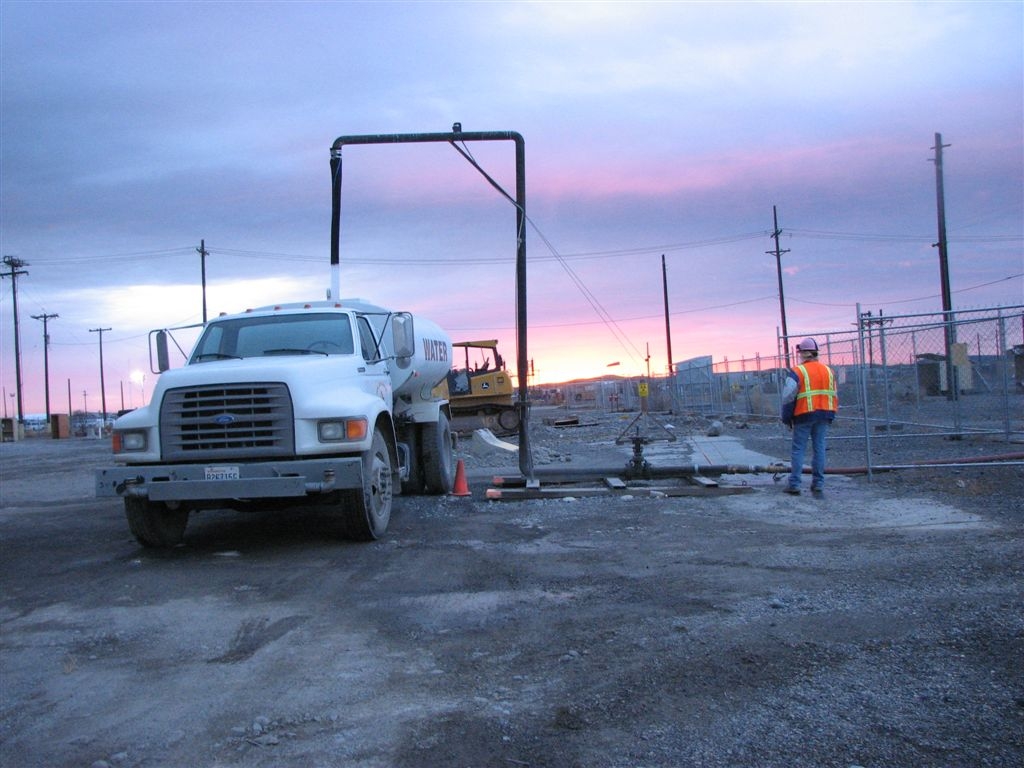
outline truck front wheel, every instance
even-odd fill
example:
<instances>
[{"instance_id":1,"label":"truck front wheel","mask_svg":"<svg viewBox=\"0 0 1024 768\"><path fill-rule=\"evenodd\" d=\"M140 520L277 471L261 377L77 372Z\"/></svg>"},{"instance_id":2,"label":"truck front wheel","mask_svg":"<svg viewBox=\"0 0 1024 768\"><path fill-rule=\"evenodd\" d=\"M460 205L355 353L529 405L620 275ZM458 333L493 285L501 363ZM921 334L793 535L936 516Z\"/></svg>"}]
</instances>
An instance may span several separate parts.
<instances>
[{"instance_id":1,"label":"truck front wheel","mask_svg":"<svg viewBox=\"0 0 1024 768\"><path fill-rule=\"evenodd\" d=\"M342 493L341 525L343 535L351 540L366 541L375 540L384 534L389 523L392 504L394 476L390 450L384 437L380 430L375 430L370 450L362 454L362 488Z\"/></svg>"},{"instance_id":2,"label":"truck front wheel","mask_svg":"<svg viewBox=\"0 0 1024 768\"><path fill-rule=\"evenodd\" d=\"M130 530L138 542L144 546L155 548L172 548L181 543L187 525L189 512L187 508L170 509L165 504L140 497L125 497L124 502L125 510Z\"/></svg>"}]
</instances>

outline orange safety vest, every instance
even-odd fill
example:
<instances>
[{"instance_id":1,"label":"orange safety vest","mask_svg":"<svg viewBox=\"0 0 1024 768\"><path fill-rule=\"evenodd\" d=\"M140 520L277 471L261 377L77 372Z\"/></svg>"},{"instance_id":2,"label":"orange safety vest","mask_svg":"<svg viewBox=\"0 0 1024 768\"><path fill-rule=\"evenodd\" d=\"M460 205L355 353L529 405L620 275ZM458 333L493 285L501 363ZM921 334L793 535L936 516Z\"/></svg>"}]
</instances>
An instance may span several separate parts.
<instances>
[{"instance_id":1,"label":"orange safety vest","mask_svg":"<svg viewBox=\"0 0 1024 768\"><path fill-rule=\"evenodd\" d=\"M833 371L825 364L815 361L799 365L794 369L798 376L799 388L795 403L794 416L798 416L815 411L827 411L836 412L838 404Z\"/></svg>"}]
</instances>

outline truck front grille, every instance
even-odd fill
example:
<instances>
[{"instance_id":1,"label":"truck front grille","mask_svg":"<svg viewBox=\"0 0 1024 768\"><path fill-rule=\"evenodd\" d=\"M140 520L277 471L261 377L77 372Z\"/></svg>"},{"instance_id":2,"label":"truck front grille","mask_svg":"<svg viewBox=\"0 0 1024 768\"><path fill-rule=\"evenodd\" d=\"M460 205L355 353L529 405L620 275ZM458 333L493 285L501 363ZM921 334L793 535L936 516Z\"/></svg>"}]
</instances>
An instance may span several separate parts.
<instances>
[{"instance_id":1,"label":"truck front grille","mask_svg":"<svg viewBox=\"0 0 1024 768\"><path fill-rule=\"evenodd\" d=\"M186 460L197 461L255 457L278 457L294 455L293 408L287 387L280 383L261 383L192 387L169 390L163 398L160 411L161 450L164 461Z\"/></svg>"}]
</instances>

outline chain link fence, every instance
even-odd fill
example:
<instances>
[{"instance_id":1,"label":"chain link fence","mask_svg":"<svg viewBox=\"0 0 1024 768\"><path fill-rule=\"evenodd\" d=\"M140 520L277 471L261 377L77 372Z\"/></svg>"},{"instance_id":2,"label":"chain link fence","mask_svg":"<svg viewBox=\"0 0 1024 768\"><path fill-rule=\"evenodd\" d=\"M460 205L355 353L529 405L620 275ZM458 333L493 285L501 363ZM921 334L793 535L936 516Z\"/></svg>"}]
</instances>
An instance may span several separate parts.
<instances>
[{"instance_id":1,"label":"chain link fence","mask_svg":"<svg viewBox=\"0 0 1024 768\"><path fill-rule=\"evenodd\" d=\"M814 337L820 346L819 358L835 370L840 406L838 418L846 433L868 442L876 435L960 437L983 433L1008 440L1024 438L1024 305L939 313L896 315L858 311L849 329L792 333L778 344L780 349L790 348L803 337ZM650 378L646 404L638 397L640 379L612 378L566 386L560 393L567 406L614 411L635 411L645 407L652 411L701 414L710 417L732 416L775 420L780 414L780 392L789 366L798 362L782 353L716 362L709 356L675 363L675 376Z\"/></svg>"}]
</instances>

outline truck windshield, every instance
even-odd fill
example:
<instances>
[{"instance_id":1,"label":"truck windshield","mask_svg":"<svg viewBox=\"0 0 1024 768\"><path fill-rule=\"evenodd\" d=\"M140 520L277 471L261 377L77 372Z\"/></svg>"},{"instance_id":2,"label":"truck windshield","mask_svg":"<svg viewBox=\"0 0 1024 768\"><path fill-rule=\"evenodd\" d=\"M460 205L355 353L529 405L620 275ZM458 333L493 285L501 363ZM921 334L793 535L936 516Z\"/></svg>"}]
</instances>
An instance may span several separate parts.
<instances>
[{"instance_id":1,"label":"truck windshield","mask_svg":"<svg viewBox=\"0 0 1024 768\"><path fill-rule=\"evenodd\" d=\"M196 363L224 359L287 355L329 355L354 353L353 333L349 316L344 314L325 313L321 314L280 315L245 317L211 323L204 332L193 352L189 363Z\"/></svg>"}]
</instances>

